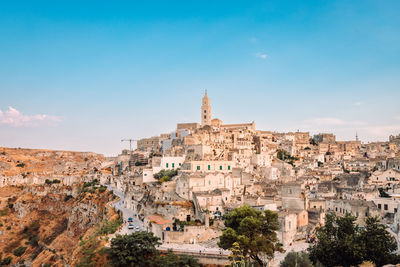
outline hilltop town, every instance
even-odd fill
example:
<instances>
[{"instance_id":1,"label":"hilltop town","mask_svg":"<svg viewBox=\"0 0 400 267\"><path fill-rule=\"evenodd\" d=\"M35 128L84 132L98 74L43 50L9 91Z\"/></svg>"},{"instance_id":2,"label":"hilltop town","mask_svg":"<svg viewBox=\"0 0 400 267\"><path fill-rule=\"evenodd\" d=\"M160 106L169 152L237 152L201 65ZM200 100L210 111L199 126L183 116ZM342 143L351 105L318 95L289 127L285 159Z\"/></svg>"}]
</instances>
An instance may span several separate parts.
<instances>
[{"instance_id":1,"label":"hilltop town","mask_svg":"<svg viewBox=\"0 0 400 267\"><path fill-rule=\"evenodd\" d=\"M54 252L64 249L64 261L77 262L79 253L76 249L78 236L84 234L105 218L104 207L108 201L119 198L119 203L114 202L111 214L119 211L124 222L117 232L123 234L138 231L152 232L162 243L159 249L190 253L199 257L206 263L226 263L229 252L218 247L218 241L224 229L224 216L235 208L246 205L261 211L269 210L277 212L279 221L278 239L286 250L305 250L315 237L315 231L325 224L326 214L331 212L343 217L346 213L356 216L356 223L364 226L367 216L378 216L384 224L389 226L388 231L399 240L400 229L400 135L389 137L386 142L362 143L357 137L353 140L338 141L333 133L321 133L314 135L299 131L283 133L257 129L255 122L227 124L212 116L211 101L206 92L201 103L201 123L178 123L174 132L137 140L137 147L133 150L124 150L119 156L107 158L97 154L59 151L0 148L0 168L1 208L16 213L16 217L8 217L9 230L3 230L0 246L13 238L10 229L19 229L17 224L29 226L38 221L45 207L29 203L38 196L47 196L53 215L48 218L59 216L62 230L49 241L44 234L39 235ZM39 263L44 263L50 258L62 265L62 261L42 249L37 254ZM71 247L66 254L61 241L68 237ZM65 207L56 206L57 199L65 199ZM17 217L20 223L9 223ZM9 252L20 244L20 239ZM67 195L75 202L68 202ZM23 220L31 216L35 219Z\"/></svg>"},{"instance_id":2,"label":"hilltop town","mask_svg":"<svg viewBox=\"0 0 400 267\"><path fill-rule=\"evenodd\" d=\"M223 229L223 216L235 208L246 204L261 211L272 210L278 212L280 227L278 236L283 246L289 250L299 244L305 244L314 238L315 230L324 224L326 213L332 212L340 216L349 213L357 217L357 223L363 225L367 216L379 216L384 223L390 226L389 231L398 238L400 223L400 136L390 136L388 141L363 143L359 139L339 141L333 133L322 133L311 136L309 132L292 132L282 133L256 129L256 122L228 124L212 116L211 101L206 92L201 103L201 123L178 123L174 132L137 140L136 150L126 150L116 157L109 160L109 169L113 174L110 180L105 181L124 194L124 206L140 219L145 229L152 232L161 239L165 247L177 248L176 244L213 250Z\"/></svg>"}]
</instances>

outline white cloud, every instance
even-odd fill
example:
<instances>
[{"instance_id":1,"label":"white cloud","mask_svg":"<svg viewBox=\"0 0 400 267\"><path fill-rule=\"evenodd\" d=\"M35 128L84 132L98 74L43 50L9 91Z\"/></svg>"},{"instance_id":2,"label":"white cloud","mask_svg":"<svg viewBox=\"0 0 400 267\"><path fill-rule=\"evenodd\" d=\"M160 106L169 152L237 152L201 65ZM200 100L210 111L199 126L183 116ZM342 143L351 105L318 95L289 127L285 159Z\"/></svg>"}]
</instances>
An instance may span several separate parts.
<instances>
[{"instance_id":1,"label":"white cloud","mask_svg":"<svg viewBox=\"0 0 400 267\"><path fill-rule=\"evenodd\" d=\"M0 109L0 126L4 125L8 126L19 127L34 127L46 124L53 124L57 122L61 121L61 117L46 115L47 114L30 115L26 115L22 113L13 107L9 106L7 110L3 112Z\"/></svg>"},{"instance_id":2,"label":"white cloud","mask_svg":"<svg viewBox=\"0 0 400 267\"><path fill-rule=\"evenodd\" d=\"M258 58L265 59L269 56L267 54L263 53L259 52L261 53L256 53L256 57Z\"/></svg>"},{"instance_id":3,"label":"white cloud","mask_svg":"<svg viewBox=\"0 0 400 267\"><path fill-rule=\"evenodd\" d=\"M335 126L350 126L348 125L360 126L364 125L367 123L360 121L346 121L338 118L328 117L324 117L320 118L312 118L304 121L306 123L314 125L325 125L330 126L328 125Z\"/></svg>"}]
</instances>

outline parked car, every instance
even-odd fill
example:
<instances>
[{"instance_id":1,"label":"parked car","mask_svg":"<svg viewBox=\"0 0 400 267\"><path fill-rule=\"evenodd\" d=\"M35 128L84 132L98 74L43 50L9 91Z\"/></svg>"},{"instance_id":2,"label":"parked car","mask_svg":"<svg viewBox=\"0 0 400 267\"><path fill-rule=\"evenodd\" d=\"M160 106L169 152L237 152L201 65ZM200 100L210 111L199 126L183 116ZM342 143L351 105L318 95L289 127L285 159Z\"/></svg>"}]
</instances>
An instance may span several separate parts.
<instances>
[{"instance_id":1,"label":"parked car","mask_svg":"<svg viewBox=\"0 0 400 267\"><path fill-rule=\"evenodd\" d=\"M129 225L128 223L128 229L134 229L134 225L130 223Z\"/></svg>"},{"instance_id":2,"label":"parked car","mask_svg":"<svg viewBox=\"0 0 400 267\"><path fill-rule=\"evenodd\" d=\"M138 226L136 226L136 231L140 231L140 227Z\"/></svg>"},{"instance_id":3,"label":"parked car","mask_svg":"<svg viewBox=\"0 0 400 267\"><path fill-rule=\"evenodd\" d=\"M133 222L133 218L131 217L129 217L128 220L128 222Z\"/></svg>"}]
</instances>

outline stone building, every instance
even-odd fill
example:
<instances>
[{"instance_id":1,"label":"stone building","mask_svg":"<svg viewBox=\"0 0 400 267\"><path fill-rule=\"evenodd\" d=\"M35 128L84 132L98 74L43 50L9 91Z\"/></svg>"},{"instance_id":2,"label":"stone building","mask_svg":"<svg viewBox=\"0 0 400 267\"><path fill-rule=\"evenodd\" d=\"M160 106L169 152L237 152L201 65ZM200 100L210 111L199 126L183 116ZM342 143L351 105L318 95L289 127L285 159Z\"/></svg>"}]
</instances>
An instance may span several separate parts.
<instances>
[{"instance_id":1,"label":"stone building","mask_svg":"<svg viewBox=\"0 0 400 267\"><path fill-rule=\"evenodd\" d=\"M205 94L202 100L201 113L201 126L203 127L208 125L209 127L211 124L211 109L210 100L207 94L207 91L205 91Z\"/></svg>"}]
</instances>

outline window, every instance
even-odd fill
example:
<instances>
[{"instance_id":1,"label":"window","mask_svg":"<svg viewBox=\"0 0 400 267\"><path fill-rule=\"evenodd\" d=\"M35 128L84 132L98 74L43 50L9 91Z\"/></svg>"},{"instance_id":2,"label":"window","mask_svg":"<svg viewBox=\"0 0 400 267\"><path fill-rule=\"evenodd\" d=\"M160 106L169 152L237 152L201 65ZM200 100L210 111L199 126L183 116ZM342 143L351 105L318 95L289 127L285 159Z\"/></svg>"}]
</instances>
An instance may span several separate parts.
<instances>
[{"instance_id":1,"label":"window","mask_svg":"<svg viewBox=\"0 0 400 267\"><path fill-rule=\"evenodd\" d=\"M172 163L172 168L174 168L174 163Z\"/></svg>"},{"instance_id":2,"label":"window","mask_svg":"<svg viewBox=\"0 0 400 267\"><path fill-rule=\"evenodd\" d=\"M356 211L356 217L360 216L359 215L358 211L357 213Z\"/></svg>"},{"instance_id":3,"label":"window","mask_svg":"<svg viewBox=\"0 0 400 267\"><path fill-rule=\"evenodd\" d=\"M220 166L220 170L222 170L222 166Z\"/></svg>"},{"instance_id":4,"label":"window","mask_svg":"<svg viewBox=\"0 0 400 267\"><path fill-rule=\"evenodd\" d=\"M208 170L210 170L210 165L208 165Z\"/></svg>"},{"instance_id":5,"label":"window","mask_svg":"<svg viewBox=\"0 0 400 267\"><path fill-rule=\"evenodd\" d=\"M394 208L394 213L397 213L397 208Z\"/></svg>"},{"instance_id":6,"label":"window","mask_svg":"<svg viewBox=\"0 0 400 267\"><path fill-rule=\"evenodd\" d=\"M336 206L336 211L337 213L338 209Z\"/></svg>"},{"instance_id":7,"label":"window","mask_svg":"<svg viewBox=\"0 0 400 267\"><path fill-rule=\"evenodd\" d=\"M204 113L207 113L207 110L204 110Z\"/></svg>"},{"instance_id":8,"label":"window","mask_svg":"<svg viewBox=\"0 0 400 267\"><path fill-rule=\"evenodd\" d=\"M147 173L145 173L144 176L147 176Z\"/></svg>"},{"instance_id":9,"label":"window","mask_svg":"<svg viewBox=\"0 0 400 267\"><path fill-rule=\"evenodd\" d=\"M316 208L316 205L314 205L314 208Z\"/></svg>"},{"instance_id":10,"label":"window","mask_svg":"<svg viewBox=\"0 0 400 267\"><path fill-rule=\"evenodd\" d=\"M169 164L167 162L166 164L166 168L168 168Z\"/></svg>"},{"instance_id":11,"label":"window","mask_svg":"<svg viewBox=\"0 0 400 267\"><path fill-rule=\"evenodd\" d=\"M180 166L183 164L179 163L179 167Z\"/></svg>"},{"instance_id":12,"label":"window","mask_svg":"<svg viewBox=\"0 0 400 267\"><path fill-rule=\"evenodd\" d=\"M197 166L197 170L200 170L200 166Z\"/></svg>"},{"instance_id":13,"label":"window","mask_svg":"<svg viewBox=\"0 0 400 267\"><path fill-rule=\"evenodd\" d=\"M381 209L381 204L378 204L378 208Z\"/></svg>"},{"instance_id":14,"label":"window","mask_svg":"<svg viewBox=\"0 0 400 267\"><path fill-rule=\"evenodd\" d=\"M290 226L287 228L291 229L291 223L290 220L288 224Z\"/></svg>"},{"instance_id":15,"label":"window","mask_svg":"<svg viewBox=\"0 0 400 267\"><path fill-rule=\"evenodd\" d=\"M230 165L228 165L228 170L230 170Z\"/></svg>"},{"instance_id":16,"label":"window","mask_svg":"<svg viewBox=\"0 0 400 267\"><path fill-rule=\"evenodd\" d=\"M204 119L208 118L206 117L208 116L204 115Z\"/></svg>"},{"instance_id":17,"label":"window","mask_svg":"<svg viewBox=\"0 0 400 267\"><path fill-rule=\"evenodd\" d=\"M388 205L386 204L384 204L384 210L388 210Z\"/></svg>"}]
</instances>

